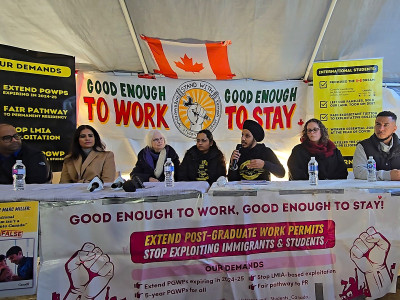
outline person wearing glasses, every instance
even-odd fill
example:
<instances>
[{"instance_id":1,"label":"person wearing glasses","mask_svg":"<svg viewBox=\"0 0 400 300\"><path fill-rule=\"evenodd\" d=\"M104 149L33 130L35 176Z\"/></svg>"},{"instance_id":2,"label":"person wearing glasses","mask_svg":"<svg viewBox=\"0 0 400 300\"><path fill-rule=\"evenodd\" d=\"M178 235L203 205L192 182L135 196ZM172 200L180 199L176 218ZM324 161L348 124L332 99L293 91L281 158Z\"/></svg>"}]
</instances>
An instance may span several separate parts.
<instances>
[{"instance_id":1,"label":"person wearing glasses","mask_svg":"<svg viewBox=\"0 0 400 300\"><path fill-rule=\"evenodd\" d=\"M207 181L210 185L214 182L221 176L226 176L226 167L224 155L217 146L212 134L209 130L205 129L198 132L196 140L196 145L193 146L186 152L180 167L179 176L178 181Z\"/></svg>"},{"instance_id":2,"label":"person wearing glasses","mask_svg":"<svg viewBox=\"0 0 400 300\"><path fill-rule=\"evenodd\" d=\"M96 130L91 125L81 125L76 129L74 134L70 152L64 159L63 166L60 179L60 183L88 183L97 176L104 182L113 182L116 175L116 169L113 152L109 151L105 151L105 146Z\"/></svg>"},{"instance_id":3,"label":"person wearing glasses","mask_svg":"<svg viewBox=\"0 0 400 300\"><path fill-rule=\"evenodd\" d=\"M356 179L367 179L367 161L369 156L372 156L376 162L376 170L377 180L384 180L388 181L393 180L400 180L400 142L398 137L395 132L397 129L396 121L397 117L392 111L383 111L378 113L375 121L374 134L370 137L357 144L353 159L353 171Z\"/></svg>"},{"instance_id":4,"label":"person wearing glasses","mask_svg":"<svg viewBox=\"0 0 400 300\"><path fill-rule=\"evenodd\" d=\"M287 163L289 171L289 180L308 180L308 163L313 156L318 163L318 176L320 180L331 179L346 179L348 174L346 165L340 151L329 138L327 129L320 120L313 118L306 122L302 131L301 144L295 146L292 151Z\"/></svg>"},{"instance_id":5,"label":"person wearing glasses","mask_svg":"<svg viewBox=\"0 0 400 300\"><path fill-rule=\"evenodd\" d=\"M142 182L161 182L165 180L164 171L164 164L167 158L170 158L174 165L174 180L178 179L180 161L176 151L169 145L168 145L165 137L159 130L151 130L146 136L145 141L147 146L138 153L138 160L130 175L131 179L136 176L140 178Z\"/></svg>"},{"instance_id":6,"label":"person wearing glasses","mask_svg":"<svg viewBox=\"0 0 400 300\"><path fill-rule=\"evenodd\" d=\"M26 168L26 176L25 180L27 184L35 184L50 183L52 178L52 174L50 166L44 154L40 151L32 148L23 143L20 136L17 132L15 127L9 124L2 123L0 126L0 184L13 184L12 168L16 161L21 159Z\"/></svg>"}]
</instances>

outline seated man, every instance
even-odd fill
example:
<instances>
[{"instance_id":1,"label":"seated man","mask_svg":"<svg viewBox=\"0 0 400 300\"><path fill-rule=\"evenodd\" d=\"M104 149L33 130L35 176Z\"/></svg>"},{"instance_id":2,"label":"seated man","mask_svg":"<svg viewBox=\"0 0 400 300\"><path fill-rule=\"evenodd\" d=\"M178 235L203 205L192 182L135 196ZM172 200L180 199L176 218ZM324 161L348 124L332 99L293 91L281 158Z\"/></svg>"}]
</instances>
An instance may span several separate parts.
<instances>
[{"instance_id":1,"label":"seated man","mask_svg":"<svg viewBox=\"0 0 400 300\"><path fill-rule=\"evenodd\" d=\"M22 143L21 138L16 131L14 126L7 124L0 124L0 184L13 184L12 172L12 168L16 161L21 159L26 168L26 176L25 180L27 184L38 183L50 183L52 176L50 166L47 161L45 155L40 151L33 149Z\"/></svg>"},{"instance_id":2,"label":"seated man","mask_svg":"<svg viewBox=\"0 0 400 300\"><path fill-rule=\"evenodd\" d=\"M13 263L17 265L18 265L17 271L17 275L14 275L12 279L15 280L26 280L33 279L33 258L31 257L25 257L23 254L22 249L18 246L12 246L6 253L6 257Z\"/></svg>"},{"instance_id":3,"label":"seated man","mask_svg":"<svg viewBox=\"0 0 400 300\"><path fill-rule=\"evenodd\" d=\"M367 161L369 156L372 156L376 162L377 176L377 180L400 180L400 142L398 137L395 133L397 128L396 123L397 117L393 112L387 111L382 111L377 115L374 130L374 134L369 138L358 143L353 158L353 171L356 179L367 179Z\"/></svg>"},{"instance_id":4,"label":"seated man","mask_svg":"<svg viewBox=\"0 0 400 300\"><path fill-rule=\"evenodd\" d=\"M264 130L256 121L250 120L246 120L243 125L241 141L241 149L233 151L230 161L230 166L228 174L228 181L249 180L270 180L270 173L271 173L280 178L285 175L285 170L273 151L262 143L256 143L262 141L264 138ZM237 160L237 169L235 166L234 161Z\"/></svg>"}]
</instances>

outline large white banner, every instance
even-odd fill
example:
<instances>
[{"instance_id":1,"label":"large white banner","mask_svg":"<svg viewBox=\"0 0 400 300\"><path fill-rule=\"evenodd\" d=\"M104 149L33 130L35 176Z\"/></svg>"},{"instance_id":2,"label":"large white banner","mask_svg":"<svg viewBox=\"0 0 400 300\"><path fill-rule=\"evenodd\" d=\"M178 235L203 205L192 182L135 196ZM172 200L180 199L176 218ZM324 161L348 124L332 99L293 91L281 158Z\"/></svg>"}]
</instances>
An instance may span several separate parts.
<instances>
[{"instance_id":1,"label":"large white banner","mask_svg":"<svg viewBox=\"0 0 400 300\"><path fill-rule=\"evenodd\" d=\"M202 129L208 129L212 131L215 139L228 160L235 147L240 141L242 125L246 119L253 119L259 122L266 132L265 142L285 164L293 146L299 143L299 134L304 124L306 113L307 84L301 81L264 82L251 80L216 81L184 80L173 80L164 78L148 79L135 76L120 76L98 73L77 73L78 124L90 124L95 127L107 144L107 148L116 153L117 169L123 172L130 172L136 161L136 154L145 146L144 137L150 129L160 129L166 136L169 144L173 146L182 160L185 151L194 145L197 132Z\"/></svg>"},{"instance_id":2,"label":"large white banner","mask_svg":"<svg viewBox=\"0 0 400 300\"><path fill-rule=\"evenodd\" d=\"M41 206L42 261L39 277L38 299L110 299L114 300L143 299L317 299L350 299L363 295L373 299L395 290L400 252L400 234L397 222L400 208L396 197L386 193L370 193L366 190L345 190L344 193L289 194L285 195L278 192L258 191L256 196L221 197L206 195L200 199L190 199L158 203L134 203L114 204L100 200L84 204L65 206Z\"/></svg>"}]
</instances>

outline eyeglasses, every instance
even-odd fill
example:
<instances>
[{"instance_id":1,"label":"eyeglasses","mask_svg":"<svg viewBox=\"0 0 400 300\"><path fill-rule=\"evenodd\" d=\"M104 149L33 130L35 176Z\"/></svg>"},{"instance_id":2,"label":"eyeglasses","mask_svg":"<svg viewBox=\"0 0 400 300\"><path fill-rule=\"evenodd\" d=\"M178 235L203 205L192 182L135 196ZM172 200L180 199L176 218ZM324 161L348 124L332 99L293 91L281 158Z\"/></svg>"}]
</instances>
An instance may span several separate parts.
<instances>
[{"instance_id":1,"label":"eyeglasses","mask_svg":"<svg viewBox=\"0 0 400 300\"><path fill-rule=\"evenodd\" d=\"M310 133L315 132L315 133L319 131L321 129L317 127L312 129L307 129L307 133Z\"/></svg>"},{"instance_id":2,"label":"eyeglasses","mask_svg":"<svg viewBox=\"0 0 400 300\"><path fill-rule=\"evenodd\" d=\"M160 142L164 140L164 138L162 137L158 138L155 138L151 141L156 142Z\"/></svg>"},{"instance_id":3,"label":"eyeglasses","mask_svg":"<svg viewBox=\"0 0 400 300\"><path fill-rule=\"evenodd\" d=\"M13 135L7 135L2 137L1 139L5 142L11 142L13 138L16 140L20 140L21 138L21 136L17 133Z\"/></svg>"}]
</instances>

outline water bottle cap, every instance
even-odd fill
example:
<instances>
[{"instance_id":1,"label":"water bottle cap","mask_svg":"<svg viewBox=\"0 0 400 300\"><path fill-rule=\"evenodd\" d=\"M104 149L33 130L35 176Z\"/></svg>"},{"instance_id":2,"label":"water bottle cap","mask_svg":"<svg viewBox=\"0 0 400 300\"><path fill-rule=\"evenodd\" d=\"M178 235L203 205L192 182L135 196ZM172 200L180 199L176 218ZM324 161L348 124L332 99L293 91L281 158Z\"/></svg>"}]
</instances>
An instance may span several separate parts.
<instances>
[{"instance_id":1,"label":"water bottle cap","mask_svg":"<svg viewBox=\"0 0 400 300\"><path fill-rule=\"evenodd\" d=\"M22 160L16 160L17 163L22 163Z\"/></svg>"},{"instance_id":2,"label":"water bottle cap","mask_svg":"<svg viewBox=\"0 0 400 300\"><path fill-rule=\"evenodd\" d=\"M373 156L369 156L369 159L373 159Z\"/></svg>"},{"instance_id":3,"label":"water bottle cap","mask_svg":"<svg viewBox=\"0 0 400 300\"><path fill-rule=\"evenodd\" d=\"M171 161L171 158L169 157L168 156L167 161Z\"/></svg>"}]
</instances>

